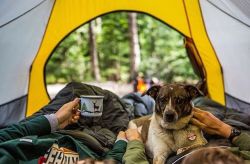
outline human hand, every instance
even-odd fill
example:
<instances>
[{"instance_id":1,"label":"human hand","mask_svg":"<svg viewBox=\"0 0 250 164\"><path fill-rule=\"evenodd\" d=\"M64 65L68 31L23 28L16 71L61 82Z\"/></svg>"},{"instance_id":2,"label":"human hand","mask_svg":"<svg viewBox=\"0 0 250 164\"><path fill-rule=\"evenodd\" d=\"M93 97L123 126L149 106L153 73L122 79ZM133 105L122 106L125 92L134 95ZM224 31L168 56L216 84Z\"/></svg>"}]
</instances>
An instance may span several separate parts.
<instances>
[{"instance_id":1,"label":"human hand","mask_svg":"<svg viewBox=\"0 0 250 164\"><path fill-rule=\"evenodd\" d=\"M140 133L139 134L138 129L128 129L124 132L126 133L126 137L128 141L137 140L142 141L142 139Z\"/></svg>"},{"instance_id":2,"label":"human hand","mask_svg":"<svg viewBox=\"0 0 250 164\"><path fill-rule=\"evenodd\" d=\"M120 131L117 136L117 140L126 140L126 135L124 131Z\"/></svg>"},{"instance_id":3,"label":"human hand","mask_svg":"<svg viewBox=\"0 0 250 164\"><path fill-rule=\"evenodd\" d=\"M206 132L206 133L214 135L214 134L227 138L230 136L232 128L231 126L225 123L217 118L212 114L206 111L201 110L197 108L193 108L193 118L191 119L191 123L197 126Z\"/></svg>"},{"instance_id":4,"label":"human hand","mask_svg":"<svg viewBox=\"0 0 250 164\"><path fill-rule=\"evenodd\" d=\"M80 99L79 98L75 98L74 100L67 103L62 106L55 114L56 117L58 121L58 125L60 129L62 129L68 125L74 123L75 123L79 120L80 116L80 112L78 111L79 107L79 103Z\"/></svg>"}]
</instances>

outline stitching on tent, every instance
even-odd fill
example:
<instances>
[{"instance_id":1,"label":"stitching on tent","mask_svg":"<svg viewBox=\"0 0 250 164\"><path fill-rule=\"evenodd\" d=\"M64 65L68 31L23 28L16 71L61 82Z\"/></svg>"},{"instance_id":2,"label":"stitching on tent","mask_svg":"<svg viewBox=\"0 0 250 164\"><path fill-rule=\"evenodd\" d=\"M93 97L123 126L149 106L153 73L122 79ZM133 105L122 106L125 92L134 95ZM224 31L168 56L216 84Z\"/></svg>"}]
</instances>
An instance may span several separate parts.
<instances>
[{"instance_id":1,"label":"stitching on tent","mask_svg":"<svg viewBox=\"0 0 250 164\"><path fill-rule=\"evenodd\" d=\"M204 30L207 36L207 40L208 39L213 50L216 58L220 66L220 71L222 76L221 76L223 84L224 97L224 101L226 105L225 90L225 84L224 79L222 66L220 61L217 55L214 47L210 39L207 31L205 22L203 17L203 13L201 9L201 7L200 0L198 3L200 12L201 14L201 18L204 25Z\"/></svg>"},{"instance_id":2,"label":"stitching on tent","mask_svg":"<svg viewBox=\"0 0 250 164\"><path fill-rule=\"evenodd\" d=\"M187 22L188 24L191 37L191 38L189 38L191 40L194 47L198 55L197 54L197 59L198 57L201 63L202 68L200 68L200 66L196 60L196 56L194 53L193 56L195 59L196 64L200 70L198 71L201 71L203 77L200 78L203 80L205 79L206 81L206 89L208 94L207 79L207 70L206 70L203 62L200 55L198 50L197 49L196 45L192 38L192 29L191 31L190 22L188 16L186 5L184 0L183 1L183 3L186 15ZM185 37L187 38L189 37ZM187 47L186 49L188 49Z\"/></svg>"},{"instance_id":3,"label":"stitching on tent","mask_svg":"<svg viewBox=\"0 0 250 164\"><path fill-rule=\"evenodd\" d=\"M28 94L21 96L10 101L6 102L5 103L0 105L0 107L4 106L18 100L24 98L28 96Z\"/></svg>"},{"instance_id":4,"label":"stitching on tent","mask_svg":"<svg viewBox=\"0 0 250 164\"><path fill-rule=\"evenodd\" d=\"M1 28L7 25L16 20L25 15L39 6L43 4L46 0L41 1L39 4L38 4L32 8L20 15L16 17L2 25L0 27Z\"/></svg>"},{"instance_id":5,"label":"stitching on tent","mask_svg":"<svg viewBox=\"0 0 250 164\"><path fill-rule=\"evenodd\" d=\"M30 64L29 74L29 78L28 89L27 100L26 104L27 103L25 111L25 115L26 117L29 109L29 107L28 109L29 103L29 95L30 91L31 77L31 73L34 61L35 61L39 51L40 51L40 49L44 40L45 35L48 27L48 25L50 21L53 10L56 2L54 0L50 13L46 26L45 30L43 34L42 41L41 39L40 45L36 53L36 55L31 65ZM45 86L47 94L47 95L49 98L50 99L47 89L47 87ZM46 82L44 78L44 86ZM45 1L47 0L43 0Z\"/></svg>"},{"instance_id":6,"label":"stitching on tent","mask_svg":"<svg viewBox=\"0 0 250 164\"><path fill-rule=\"evenodd\" d=\"M232 95L227 93L227 92L224 93L228 96L229 96L234 99L243 103L250 105L250 103L249 103L245 101L235 97L236 96L232 96Z\"/></svg>"},{"instance_id":7,"label":"stitching on tent","mask_svg":"<svg viewBox=\"0 0 250 164\"><path fill-rule=\"evenodd\" d=\"M233 19L243 24L248 27L250 27L248 24L242 21L234 16L233 16L230 14L226 12L214 4L210 1L208 0L207 2L211 4L213 6L219 10Z\"/></svg>"}]
</instances>

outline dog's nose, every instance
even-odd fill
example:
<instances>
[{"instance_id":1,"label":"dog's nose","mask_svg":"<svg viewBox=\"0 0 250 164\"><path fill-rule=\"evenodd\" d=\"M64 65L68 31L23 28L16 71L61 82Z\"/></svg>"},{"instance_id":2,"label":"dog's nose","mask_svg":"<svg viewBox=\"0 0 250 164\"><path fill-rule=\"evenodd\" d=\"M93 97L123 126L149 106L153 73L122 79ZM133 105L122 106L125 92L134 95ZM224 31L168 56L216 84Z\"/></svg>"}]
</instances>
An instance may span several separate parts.
<instances>
[{"instance_id":1,"label":"dog's nose","mask_svg":"<svg viewBox=\"0 0 250 164\"><path fill-rule=\"evenodd\" d=\"M165 114L165 121L169 122L173 122L175 117L175 113L171 111L167 112Z\"/></svg>"}]
</instances>

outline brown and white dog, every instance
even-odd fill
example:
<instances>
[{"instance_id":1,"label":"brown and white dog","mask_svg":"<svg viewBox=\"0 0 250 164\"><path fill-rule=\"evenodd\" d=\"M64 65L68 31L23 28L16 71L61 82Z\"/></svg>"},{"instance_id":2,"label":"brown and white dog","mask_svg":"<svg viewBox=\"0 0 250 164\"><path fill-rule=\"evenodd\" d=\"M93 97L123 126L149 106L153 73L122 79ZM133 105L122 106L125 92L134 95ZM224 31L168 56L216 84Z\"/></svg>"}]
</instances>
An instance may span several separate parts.
<instances>
[{"instance_id":1,"label":"brown and white dog","mask_svg":"<svg viewBox=\"0 0 250 164\"><path fill-rule=\"evenodd\" d=\"M192 99L202 95L202 93L195 87L190 85L174 84L168 84L161 86L153 86L145 93L153 97L156 103L154 112L151 116L146 116L130 121L129 128L138 128L141 133L143 141L145 145L147 154L152 160L153 158L153 163L161 164L165 162L169 155L174 152L182 152L188 149L193 148L200 146L205 145L207 142L203 136L199 128L188 123L192 116L192 109L193 107L191 103Z\"/></svg>"}]
</instances>

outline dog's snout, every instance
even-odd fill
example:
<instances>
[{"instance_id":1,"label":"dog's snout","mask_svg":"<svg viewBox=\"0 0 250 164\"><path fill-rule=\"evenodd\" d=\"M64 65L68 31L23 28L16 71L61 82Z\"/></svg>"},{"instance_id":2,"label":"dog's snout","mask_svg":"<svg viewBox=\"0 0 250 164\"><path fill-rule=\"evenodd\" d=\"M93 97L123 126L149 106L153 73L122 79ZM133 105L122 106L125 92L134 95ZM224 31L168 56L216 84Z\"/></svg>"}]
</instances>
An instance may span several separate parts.
<instances>
[{"instance_id":1,"label":"dog's snout","mask_svg":"<svg viewBox=\"0 0 250 164\"><path fill-rule=\"evenodd\" d=\"M167 122L171 122L175 121L175 112L173 111L170 111L166 112L164 116L165 116L165 121Z\"/></svg>"}]
</instances>

